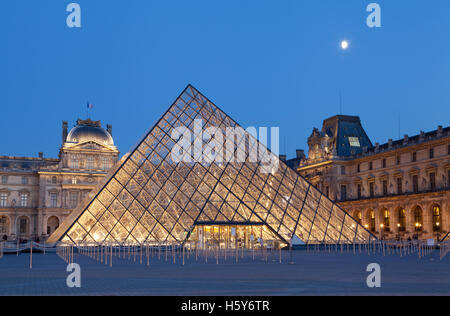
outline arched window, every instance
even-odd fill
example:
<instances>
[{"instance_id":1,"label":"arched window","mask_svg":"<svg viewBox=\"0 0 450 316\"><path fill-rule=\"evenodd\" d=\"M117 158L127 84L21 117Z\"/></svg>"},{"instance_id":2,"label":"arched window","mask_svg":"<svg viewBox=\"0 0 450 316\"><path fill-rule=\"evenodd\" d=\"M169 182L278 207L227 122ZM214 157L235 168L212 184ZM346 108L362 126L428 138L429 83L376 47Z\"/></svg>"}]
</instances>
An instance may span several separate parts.
<instances>
[{"instance_id":1,"label":"arched window","mask_svg":"<svg viewBox=\"0 0 450 316\"><path fill-rule=\"evenodd\" d=\"M355 211L354 216L355 220L360 224L362 224L362 215L360 211Z\"/></svg>"},{"instance_id":2,"label":"arched window","mask_svg":"<svg viewBox=\"0 0 450 316\"><path fill-rule=\"evenodd\" d=\"M418 205L414 210L414 221L415 231L418 232L423 230L423 214L422 210Z\"/></svg>"},{"instance_id":3,"label":"arched window","mask_svg":"<svg viewBox=\"0 0 450 316\"><path fill-rule=\"evenodd\" d=\"M369 213L369 227L370 231L374 232L376 231L375 216L375 212L372 210L370 210Z\"/></svg>"},{"instance_id":4,"label":"arched window","mask_svg":"<svg viewBox=\"0 0 450 316\"><path fill-rule=\"evenodd\" d=\"M55 216L51 216L47 221L47 234L50 235L59 227L59 219Z\"/></svg>"},{"instance_id":5,"label":"arched window","mask_svg":"<svg viewBox=\"0 0 450 316\"><path fill-rule=\"evenodd\" d=\"M398 212L398 216L399 220L398 225L399 231L402 232L406 231L406 210L404 208L400 208Z\"/></svg>"},{"instance_id":6,"label":"arched window","mask_svg":"<svg viewBox=\"0 0 450 316\"><path fill-rule=\"evenodd\" d=\"M384 209L383 212L383 228L385 232L389 232L390 230L390 211L386 209Z\"/></svg>"},{"instance_id":7,"label":"arched window","mask_svg":"<svg viewBox=\"0 0 450 316\"><path fill-rule=\"evenodd\" d=\"M0 216L0 237L3 237L5 235L9 235L9 221L8 217L4 216Z\"/></svg>"},{"instance_id":8,"label":"arched window","mask_svg":"<svg viewBox=\"0 0 450 316\"><path fill-rule=\"evenodd\" d=\"M433 227L433 231L440 231L441 229L441 214L440 207L437 205L433 205L432 210L432 214L433 218L432 219Z\"/></svg>"}]
</instances>

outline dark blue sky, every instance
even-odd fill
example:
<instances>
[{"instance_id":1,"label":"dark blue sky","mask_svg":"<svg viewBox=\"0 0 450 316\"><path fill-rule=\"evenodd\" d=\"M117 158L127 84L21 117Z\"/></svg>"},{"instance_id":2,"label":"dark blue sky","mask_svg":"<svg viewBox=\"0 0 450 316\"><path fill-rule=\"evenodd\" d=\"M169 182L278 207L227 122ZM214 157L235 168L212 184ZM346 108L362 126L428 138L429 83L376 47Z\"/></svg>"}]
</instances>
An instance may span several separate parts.
<instances>
[{"instance_id":1,"label":"dark blue sky","mask_svg":"<svg viewBox=\"0 0 450 316\"><path fill-rule=\"evenodd\" d=\"M373 1L353 0L342 1L330 0L194 0L190 1L112 0L78 0L82 10L82 29L71 29L66 26L68 0L2 0L0 14L0 88L1 94L0 155L35 156L43 150L46 157L56 157L61 143L61 120L68 120L71 127L78 117L86 118L86 101L94 104L91 118L113 124L114 139L121 152L126 153L158 118L187 84L191 83L243 126L280 126L281 151L293 156L296 148L306 148L306 141L313 127L321 127L322 120L339 113L339 90L343 96L343 114L359 115L371 141L383 143L398 136L398 119L401 112L401 134L413 134L434 129L439 125L450 125L450 0L376 1L382 6L382 29L369 29L366 24L366 6ZM350 40L350 49L344 53L338 48L342 39Z\"/></svg>"}]
</instances>

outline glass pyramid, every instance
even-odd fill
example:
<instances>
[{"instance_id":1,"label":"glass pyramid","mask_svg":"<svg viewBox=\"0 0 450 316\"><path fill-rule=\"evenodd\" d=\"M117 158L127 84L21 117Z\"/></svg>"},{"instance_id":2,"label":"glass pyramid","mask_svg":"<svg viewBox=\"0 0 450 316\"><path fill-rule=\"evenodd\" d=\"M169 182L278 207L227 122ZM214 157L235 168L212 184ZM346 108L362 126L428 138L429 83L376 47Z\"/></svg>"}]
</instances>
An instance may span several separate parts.
<instances>
[{"instance_id":1,"label":"glass pyramid","mask_svg":"<svg viewBox=\"0 0 450 316\"><path fill-rule=\"evenodd\" d=\"M365 242L375 238L354 219L277 158L278 168L272 173L262 173L262 163L250 158L250 149L245 157L245 162L212 163L188 162L174 162L171 153L177 142L171 137L173 128L184 126L193 131L195 120L203 119L203 131L209 127L219 127L225 135L227 127L235 127L239 125L192 86L188 85L179 97L129 155L125 158L91 200L74 215L66 220L50 239L54 241L60 240L75 244L98 243L175 243L184 244L197 226L205 224L212 225L263 225L270 236L285 244L298 239L305 243L342 243ZM267 148L247 133L237 141L246 148L257 146L259 155L273 155ZM202 139L199 144L211 146ZM186 151L185 155L192 155Z\"/></svg>"}]
</instances>

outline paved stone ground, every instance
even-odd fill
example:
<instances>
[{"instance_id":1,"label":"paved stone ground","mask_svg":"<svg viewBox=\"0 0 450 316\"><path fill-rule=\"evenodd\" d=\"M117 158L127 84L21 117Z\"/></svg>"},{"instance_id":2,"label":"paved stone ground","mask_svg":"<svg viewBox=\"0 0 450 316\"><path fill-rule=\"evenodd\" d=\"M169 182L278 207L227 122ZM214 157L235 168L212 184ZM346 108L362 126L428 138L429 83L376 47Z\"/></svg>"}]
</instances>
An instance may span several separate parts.
<instances>
[{"instance_id":1,"label":"paved stone ground","mask_svg":"<svg viewBox=\"0 0 450 316\"><path fill-rule=\"evenodd\" d=\"M82 288L72 288L66 287L66 263L55 254L33 254L33 269L29 270L29 254L5 255L0 261L0 295L183 295L207 296L220 295L429 295L450 295L450 255L440 261L437 252L419 260L416 254L402 257L397 255L385 256L360 254L293 251L293 264L289 264L289 252L282 252L282 264L278 262L278 252L266 260L258 253L254 262L250 253L236 264L234 256L225 262L223 256L218 266L212 254L206 264L205 258L200 256L197 261L192 256L183 267L179 257L174 265L171 255L166 263L163 254L160 260L151 257L149 268L144 257L142 266L139 262L139 255L136 262L113 257L113 268L85 256L75 255L74 262L80 264L82 271ZM382 288L370 289L366 286L367 275L366 268L369 263L379 263L382 271Z\"/></svg>"}]
</instances>

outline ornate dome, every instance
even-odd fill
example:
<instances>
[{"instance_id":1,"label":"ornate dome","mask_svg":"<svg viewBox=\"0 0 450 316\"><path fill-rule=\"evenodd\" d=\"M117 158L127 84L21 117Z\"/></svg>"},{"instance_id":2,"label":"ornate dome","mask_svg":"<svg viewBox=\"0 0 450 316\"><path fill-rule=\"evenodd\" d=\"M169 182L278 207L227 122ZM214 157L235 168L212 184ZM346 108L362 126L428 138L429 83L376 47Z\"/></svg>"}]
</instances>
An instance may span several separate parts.
<instances>
[{"instance_id":1,"label":"ornate dome","mask_svg":"<svg viewBox=\"0 0 450 316\"><path fill-rule=\"evenodd\" d=\"M110 133L101 127L100 121L93 121L90 119L84 120L78 119L77 124L74 128L73 127L67 136L66 142L71 143L77 143L94 142L103 145L110 146L114 146L114 142L112 137Z\"/></svg>"}]
</instances>

